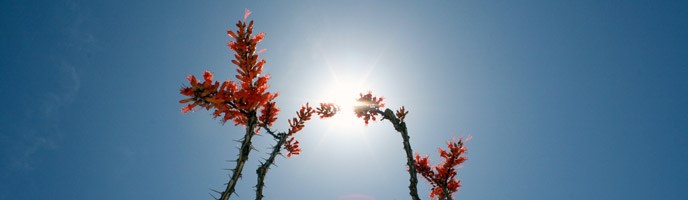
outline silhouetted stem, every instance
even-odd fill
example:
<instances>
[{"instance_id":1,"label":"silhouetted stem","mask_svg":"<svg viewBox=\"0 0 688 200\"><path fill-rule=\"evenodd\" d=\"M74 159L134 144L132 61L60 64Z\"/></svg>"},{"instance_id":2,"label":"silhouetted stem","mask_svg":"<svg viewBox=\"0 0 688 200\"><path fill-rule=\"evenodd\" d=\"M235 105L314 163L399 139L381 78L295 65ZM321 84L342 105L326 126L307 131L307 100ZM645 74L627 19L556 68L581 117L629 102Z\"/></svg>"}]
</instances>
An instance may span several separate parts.
<instances>
[{"instance_id":1,"label":"silhouetted stem","mask_svg":"<svg viewBox=\"0 0 688 200\"><path fill-rule=\"evenodd\" d=\"M449 195L451 195L446 185L442 187L442 189L444 196L440 199L445 200L451 200L451 196Z\"/></svg>"},{"instance_id":2,"label":"silhouetted stem","mask_svg":"<svg viewBox=\"0 0 688 200\"><path fill-rule=\"evenodd\" d=\"M387 109L383 112L377 109L377 113L382 114L383 118L389 120L393 125L395 129L401 134L403 141L404 149L406 153L407 157L407 162L408 170L410 178L409 179L410 183L409 188L410 192L409 192L413 200L420 200L417 190L417 182L418 184L417 174L414 163L415 163L413 156L413 152L410 143L410 139L407 128L405 123L397 118L392 110Z\"/></svg>"},{"instance_id":3,"label":"silhouetted stem","mask_svg":"<svg viewBox=\"0 0 688 200\"><path fill-rule=\"evenodd\" d=\"M266 128L265 128L271 135L275 136L275 139L277 142L273 147L272 151L268 159L263 163L260 166L256 171L258 175L256 189L256 200L262 200L263 196L264 180L267 173L271 165L274 165L275 157L280 154L281 149L282 145L286 142L287 134L285 133L279 133L275 135L273 132Z\"/></svg>"},{"instance_id":4,"label":"silhouetted stem","mask_svg":"<svg viewBox=\"0 0 688 200\"><path fill-rule=\"evenodd\" d=\"M242 141L241 140L241 144L239 156L236 161L236 166L233 170L233 172L225 190L221 195L220 200L228 200L233 192L235 193L234 189L237 183L239 178L241 177L241 173L245 164L249 157L249 154L252 148L252 144L251 139L255 135L255 131L257 123L256 113L252 111L249 115L248 121L246 125L246 132Z\"/></svg>"}]
</instances>

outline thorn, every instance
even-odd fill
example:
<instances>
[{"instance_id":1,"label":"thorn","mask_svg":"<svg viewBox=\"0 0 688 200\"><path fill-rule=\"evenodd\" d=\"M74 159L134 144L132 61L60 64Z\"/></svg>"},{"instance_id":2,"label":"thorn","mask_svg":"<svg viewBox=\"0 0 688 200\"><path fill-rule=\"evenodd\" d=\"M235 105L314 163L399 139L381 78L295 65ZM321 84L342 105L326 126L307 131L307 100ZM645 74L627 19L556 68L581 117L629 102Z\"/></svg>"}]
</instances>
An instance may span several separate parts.
<instances>
[{"instance_id":1,"label":"thorn","mask_svg":"<svg viewBox=\"0 0 688 200\"><path fill-rule=\"evenodd\" d=\"M217 200L218 198L213 195L214 194L208 193L212 198Z\"/></svg>"},{"instance_id":2,"label":"thorn","mask_svg":"<svg viewBox=\"0 0 688 200\"><path fill-rule=\"evenodd\" d=\"M222 194L222 192L220 192L214 189L210 189L210 190L219 194Z\"/></svg>"},{"instance_id":3,"label":"thorn","mask_svg":"<svg viewBox=\"0 0 688 200\"><path fill-rule=\"evenodd\" d=\"M237 191L233 191L233 195L234 193L237 197L241 197L238 195L239 194L235 192Z\"/></svg>"}]
</instances>

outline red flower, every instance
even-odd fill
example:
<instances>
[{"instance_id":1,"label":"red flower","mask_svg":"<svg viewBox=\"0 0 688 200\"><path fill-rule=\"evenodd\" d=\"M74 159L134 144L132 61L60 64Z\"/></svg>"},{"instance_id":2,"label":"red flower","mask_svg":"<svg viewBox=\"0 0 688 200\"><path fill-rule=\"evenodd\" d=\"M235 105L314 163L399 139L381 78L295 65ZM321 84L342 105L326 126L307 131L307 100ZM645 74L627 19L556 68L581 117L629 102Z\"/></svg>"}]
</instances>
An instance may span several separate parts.
<instances>
[{"instance_id":1,"label":"red flower","mask_svg":"<svg viewBox=\"0 0 688 200\"><path fill-rule=\"evenodd\" d=\"M181 111L182 113L186 113L192 110L196 105L197 104L189 104L186 106L182 107Z\"/></svg>"},{"instance_id":2,"label":"red flower","mask_svg":"<svg viewBox=\"0 0 688 200\"><path fill-rule=\"evenodd\" d=\"M467 151L463 145L463 140L460 139L456 142L448 142L447 147L448 150L440 149L438 150L440 155L443 159L442 163L432 166L430 165L428 156L422 158L418 153L415 157L415 163L414 163L417 173L421 174L432 186L430 197L440 199L453 199L450 195L457 191L460 186L460 180L455 178L457 171L461 164L466 161L466 157L462 155ZM445 194L445 189L448 194Z\"/></svg>"},{"instance_id":3,"label":"red flower","mask_svg":"<svg viewBox=\"0 0 688 200\"><path fill-rule=\"evenodd\" d=\"M406 111L404 106L403 106L398 110L396 112L396 114L395 114L398 119L403 122L405 118L405 117L408 113L408 111Z\"/></svg>"},{"instance_id":4,"label":"red flower","mask_svg":"<svg viewBox=\"0 0 688 200\"><path fill-rule=\"evenodd\" d=\"M316 110L316 112L320 117L321 118L328 118L334 116L339 110L339 109L335 104L331 103L320 103L320 108L319 106Z\"/></svg>"},{"instance_id":5,"label":"red flower","mask_svg":"<svg viewBox=\"0 0 688 200\"><path fill-rule=\"evenodd\" d=\"M357 117L360 118L362 117L367 125L371 119L374 121L376 120L380 110L379 109L384 107L384 103L382 103L384 97L376 97L372 95L372 92L368 92L366 95L360 94L360 98L357 100L361 105L354 107L354 111Z\"/></svg>"},{"instance_id":6,"label":"red flower","mask_svg":"<svg viewBox=\"0 0 688 200\"><path fill-rule=\"evenodd\" d=\"M244 21L246 21L248 17L251 13L251 11L247 9L245 9L244 16Z\"/></svg>"},{"instance_id":7,"label":"red flower","mask_svg":"<svg viewBox=\"0 0 688 200\"><path fill-rule=\"evenodd\" d=\"M290 138L289 138L285 144L285 148L287 151L287 157L291 157L293 155L299 155L301 151L301 150L299 146L299 141L295 140L296 139L292 137Z\"/></svg>"},{"instance_id":8,"label":"red flower","mask_svg":"<svg viewBox=\"0 0 688 200\"><path fill-rule=\"evenodd\" d=\"M213 76L214 75L210 72L209 71L205 71L203 75L205 82L212 82Z\"/></svg>"},{"instance_id":9,"label":"red flower","mask_svg":"<svg viewBox=\"0 0 688 200\"><path fill-rule=\"evenodd\" d=\"M272 126L272 125L277 119L277 114L281 111L277 107L275 102L267 102L261 110L261 115L259 119L261 123L268 126Z\"/></svg>"},{"instance_id":10,"label":"red flower","mask_svg":"<svg viewBox=\"0 0 688 200\"><path fill-rule=\"evenodd\" d=\"M265 36L265 33L262 32L260 33L253 38L253 41L256 43L262 41L262 40Z\"/></svg>"}]
</instances>

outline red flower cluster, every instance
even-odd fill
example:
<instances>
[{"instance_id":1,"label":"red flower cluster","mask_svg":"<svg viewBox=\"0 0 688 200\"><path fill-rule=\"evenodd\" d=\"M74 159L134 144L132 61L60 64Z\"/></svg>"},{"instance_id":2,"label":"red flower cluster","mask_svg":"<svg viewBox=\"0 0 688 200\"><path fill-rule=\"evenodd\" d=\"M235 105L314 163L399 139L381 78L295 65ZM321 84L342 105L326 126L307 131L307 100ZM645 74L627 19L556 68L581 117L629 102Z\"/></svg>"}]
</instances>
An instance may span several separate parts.
<instances>
[{"instance_id":1,"label":"red flower cluster","mask_svg":"<svg viewBox=\"0 0 688 200\"><path fill-rule=\"evenodd\" d=\"M302 130L306 121L310 120L314 111L312 107L310 107L308 103L307 104L302 106L300 110L297 112L297 117L288 120L290 127L288 134L294 134Z\"/></svg>"},{"instance_id":2,"label":"red flower cluster","mask_svg":"<svg viewBox=\"0 0 688 200\"><path fill-rule=\"evenodd\" d=\"M375 121L379 111L379 109L384 107L384 103L382 103L384 97L377 97L373 96L371 92L368 92L366 95L360 94L360 98L356 100L361 104L354 108L354 111L357 117L359 118L363 117L365 124L367 125L371 119Z\"/></svg>"},{"instance_id":3,"label":"red flower cluster","mask_svg":"<svg viewBox=\"0 0 688 200\"><path fill-rule=\"evenodd\" d=\"M268 126L272 126L275 121L277 120L277 116L280 110L276 105L276 102L268 101L265 105L261 110L261 114L259 118L260 123L261 123Z\"/></svg>"},{"instance_id":4,"label":"red flower cluster","mask_svg":"<svg viewBox=\"0 0 688 200\"><path fill-rule=\"evenodd\" d=\"M253 36L253 20L248 24L244 21L237 22L238 31L234 32L228 29L227 34L235 40L227 43L231 50L235 52L233 62L237 67L238 75L235 75L239 83L227 80L221 84L212 80L213 74L206 71L203 76L204 78L204 83L199 83L197 79L192 75L187 78L190 82L191 86L181 88L180 93L190 98L179 101L182 103L190 103L182 108L182 112L187 112L192 110L196 106L200 106L208 110L215 109L213 113L215 117L223 116L222 121L234 120L235 124L247 125L249 115L262 108L260 118L262 123L272 124L274 121L279 110L274 103L267 104L277 97L276 93L267 92L269 75L261 75L265 61L259 58L258 53L263 51L256 52L256 46L265 36L264 32ZM251 13L247 11L245 17Z\"/></svg>"},{"instance_id":5,"label":"red flower cluster","mask_svg":"<svg viewBox=\"0 0 688 200\"><path fill-rule=\"evenodd\" d=\"M297 115L298 116L288 120L290 127L287 134L287 140L285 143L284 147L288 152L287 157L300 154L301 150L299 146L299 142L293 137L295 133L301 131L304 127L306 121L310 120L314 112L321 117L319 118L328 118L333 116L340 110L335 104L331 103L321 103L319 108L314 109L307 104L302 106L298 112L296 112Z\"/></svg>"},{"instance_id":6,"label":"red flower cluster","mask_svg":"<svg viewBox=\"0 0 688 200\"><path fill-rule=\"evenodd\" d=\"M320 107L316 109L316 113L321 117L319 118L328 118L333 116L338 112L340 108L338 107L333 103L320 103Z\"/></svg>"},{"instance_id":7,"label":"red flower cluster","mask_svg":"<svg viewBox=\"0 0 688 200\"><path fill-rule=\"evenodd\" d=\"M463 147L463 140L459 138L458 142L448 142L448 150L439 149L440 156L444 159L440 164L431 167L428 156L422 157L416 153L415 160L415 167L418 173L422 175L432 186L430 197L440 199L452 199L451 194L458 191L458 189L461 185L459 180L455 178L457 173L456 169L467 159L462 155L466 152L466 148Z\"/></svg>"}]
</instances>

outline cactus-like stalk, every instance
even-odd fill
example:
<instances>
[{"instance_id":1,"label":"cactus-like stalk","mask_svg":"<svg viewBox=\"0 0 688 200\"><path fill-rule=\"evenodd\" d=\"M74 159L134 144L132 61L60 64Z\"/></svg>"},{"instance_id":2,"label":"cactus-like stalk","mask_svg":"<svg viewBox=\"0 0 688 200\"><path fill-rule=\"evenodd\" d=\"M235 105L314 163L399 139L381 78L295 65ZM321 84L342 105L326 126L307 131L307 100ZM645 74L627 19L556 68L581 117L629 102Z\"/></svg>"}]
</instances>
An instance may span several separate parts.
<instances>
[{"instance_id":1,"label":"cactus-like stalk","mask_svg":"<svg viewBox=\"0 0 688 200\"><path fill-rule=\"evenodd\" d=\"M413 153L410 142L410 139L406 125L406 123L396 117L393 111L389 109L387 109L383 112L376 108L377 113L383 116L383 119L386 119L391 122L397 132L398 132L402 135L404 149L406 153L407 159L407 165L410 178L409 179L410 184L409 185L409 193L413 200L420 200L417 190L417 182L418 184L417 174L414 163Z\"/></svg>"},{"instance_id":2,"label":"cactus-like stalk","mask_svg":"<svg viewBox=\"0 0 688 200\"><path fill-rule=\"evenodd\" d=\"M272 147L272 151L267 159L259 167L256 171L257 175L258 175L257 179L256 190L256 200L262 200L263 196L263 189L265 184L264 181L267 173L269 169L274 163L276 156L279 155L282 147L286 141L287 137L287 133L281 133L277 134L271 133L271 135L275 136L275 140L278 142Z\"/></svg>"},{"instance_id":3,"label":"cactus-like stalk","mask_svg":"<svg viewBox=\"0 0 688 200\"><path fill-rule=\"evenodd\" d=\"M227 200L230 198L231 194L235 193L235 187L238 181L241 176L242 171L246 161L248 160L250 152L252 148L252 138L255 134L255 130L257 125L257 118L255 117L255 113L252 113L252 117L250 117L246 126L246 131L244 137L241 141L241 144L239 156L236 161L236 165L234 169L230 179L227 184L225 191L221 193L220 200Z\"/></svg>"}]
</instances>

